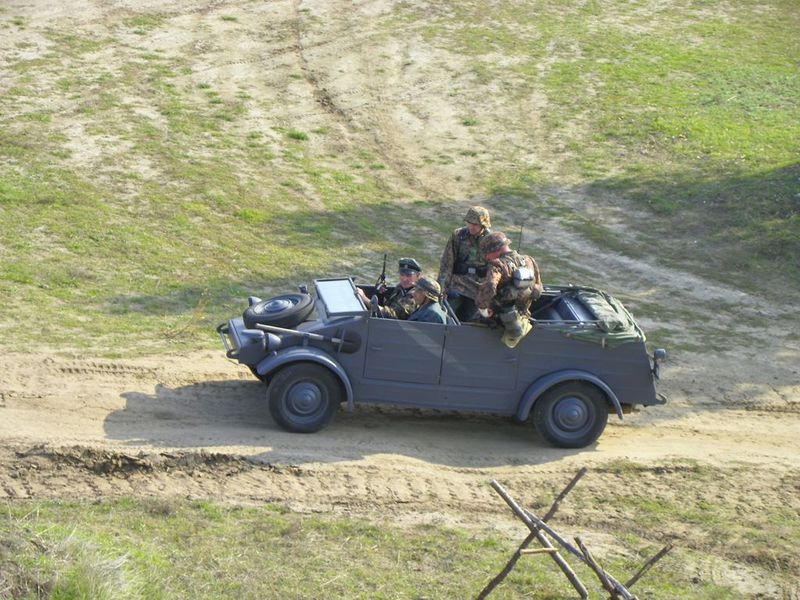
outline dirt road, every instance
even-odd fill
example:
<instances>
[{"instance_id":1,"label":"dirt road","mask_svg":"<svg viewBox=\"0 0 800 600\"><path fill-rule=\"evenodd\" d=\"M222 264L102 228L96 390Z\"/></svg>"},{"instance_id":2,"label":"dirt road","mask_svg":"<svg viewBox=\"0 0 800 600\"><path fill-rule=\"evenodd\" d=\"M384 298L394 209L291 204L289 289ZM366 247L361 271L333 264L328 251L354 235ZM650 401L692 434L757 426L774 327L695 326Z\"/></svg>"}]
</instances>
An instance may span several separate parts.
<instances>
[{"instance_id":1,"label":"dirt road","mask_svg":"<svg viewBox=\"0 0 800 600\"><path fill-rule=\"evenodd\" d=\"M795 443L800 425L797 388L780 383L774 366L753 363L675 358L665 371L664 389L671 397L671 404L628 415L622 424L613 418L596 446L574 451L551 448L538 439L531 427L495 417L360 407L353 413L340 412L331 427L312 435L289 434L274 425L265 408L265 387L242 368L225 360L220 352L177 357L130 360L89 360L37 355L6 355L0 358L0 499L95 498L123 495L160 498L203 498L236 503L278 502L300 512L331 512L400 524L434 523L503 533L515 540L522 535L519 524L488 485L497 478L528 507L544 507L581 466L590 468L579 489L590 498L628 497L631 505L591 502L579 511L563 506L558 521L587 535L595 549L615 548L614 538L601 533L606 528L619 532L631 527L631 512L642 499L690 508L707 503L723 504L740 517L800 509L800 454ZM733 555L696 568L699 576L740 589L742 597L791 598L798 590ZM646 536L654 543L671 542L704 555L717 545L695 529L654 524ZM729 377L739 367L753 375L758 371L771 383L756 386ZM698 472L711 467L713 479L698 481ZM634 464L635 476L618 473Z\"/></svg>"},{"instance_id":2,"label":"dirt road","mask_svg":"<svg viewBox=\"0 0 800 600\"><path fill-rule=\"evenodd\" d=\"M216 496L231 500L275 500L306 510L378 506L384 511L423 515L451 512L451 519L492 504L488 480L498 477L521 489L554 474L557 481L582 466L599 467L619 459L655 466L688 460L718 466L747 465L768 484L779 474L800 470L800 454L796 450L798 403L778 397L760 403L756 394L744 394L726 404L688 400L680 386L665 382L673 391L670 404L627 416L623 423L614 418L596 446L574 452L551 448L538 438L530 425L518 425L499 417L361 407L353 413L340 412L332 426L313 436L285 433L272 422L265 408L264 386L243 369L220 357L222 352L164 359L120 360L76 360L28 355L5 355L0 361L0 477L0 495L7 497L50 497L124 493ZM195 463L248 466L242 478L231 478L227 468L210 470L202 479L171 476L170 459L179 466L184 458L189 466ZM137 477L109 480L109 473L129 471ZM735 384L731 390L713 389L722 399L737 393ZM683 369L678 365L668 365L668 378ZM36 456L36 470L23 467ZM141 453L147 466L136 465Z\"/></svg>"}]
</instances>

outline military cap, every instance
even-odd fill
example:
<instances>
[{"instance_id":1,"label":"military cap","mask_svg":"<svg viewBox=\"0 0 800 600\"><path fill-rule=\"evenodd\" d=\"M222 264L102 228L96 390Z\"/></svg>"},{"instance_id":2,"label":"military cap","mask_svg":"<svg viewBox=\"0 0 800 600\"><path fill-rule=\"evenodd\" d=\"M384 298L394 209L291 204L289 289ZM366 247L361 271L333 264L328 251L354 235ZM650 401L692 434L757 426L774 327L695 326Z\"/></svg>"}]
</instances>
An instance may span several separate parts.
<instances>
[{"instance_id":1,"label":"military cap","mask_svg":"<svg viewBox=\"0 0 800 600\"><path fill-rule=\"evenodd\" d=\"M399 272L405 275L410 275L421 272L421 267L415 259L411 258L401 258L399 261Z\"/></svg>"},{"instance_id":2,"label":"military cap","mask_svg":"<svg viewBox=\"0 0 800 600\"><path fill-rule=\"evenodd\" d=\"M419 291L432 301L438 301L441 294L441 288L437 281L429 279L425 277L421 277L415 284L415 290Z\"/></svg>"},{"instance_id":3,"label":"military cap","mask_svg":"<svg viewBox=\"0 0 800 600\"><path fill-rule=\"evenodd\" d=\"M480 225L487 228L491 227L490 217L487 209L481 206L474 206L469 208L464 219L465 223Z\"/></svg>"},{"instance_id":4,"label":"military cap","mask_svg":"<svg viewBox=\"0 0 800 600\"><path fill-rule=\"evenodd\" d=\"M485 255L494 253L500 250L505 246L510 244L511 242L503 232L496 231L482 238L479 244L479 248L483 253Z\"/></svg>"}]
</instances>

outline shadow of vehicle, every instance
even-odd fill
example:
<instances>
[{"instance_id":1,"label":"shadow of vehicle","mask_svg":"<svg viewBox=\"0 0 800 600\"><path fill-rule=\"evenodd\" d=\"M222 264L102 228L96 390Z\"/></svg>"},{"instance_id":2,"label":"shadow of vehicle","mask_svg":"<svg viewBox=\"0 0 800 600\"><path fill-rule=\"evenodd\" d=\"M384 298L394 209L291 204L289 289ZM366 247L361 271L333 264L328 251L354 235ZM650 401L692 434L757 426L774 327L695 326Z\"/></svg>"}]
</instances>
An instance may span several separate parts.
<instances>
[{"instance_id":1,"label":"shadow of vehicle","mask_svg":"<svg viewBox=\"0 0 800 600\"><path fill-rule=\"evenodd\" d=\"M595 445L579 450L555 449L538 437L531 423L518 424L507 418L484 414L475 414L358 404L354 412L339 411L330 427L315 434L289 433L280 428L269 415L265 395L265 386L258 381L228 380L203 382L172 388L162 384L156 386L153 393L124 392L125 407L108 415L103 425L107 436L134 446L144 445L167 448L211 448L244 454L264 463L333 462L358 460L370 455L395 454L436 464L474 468L504 465L531 465L545 463L583 452L591 452Z\"/></svg>"}]
</instances>

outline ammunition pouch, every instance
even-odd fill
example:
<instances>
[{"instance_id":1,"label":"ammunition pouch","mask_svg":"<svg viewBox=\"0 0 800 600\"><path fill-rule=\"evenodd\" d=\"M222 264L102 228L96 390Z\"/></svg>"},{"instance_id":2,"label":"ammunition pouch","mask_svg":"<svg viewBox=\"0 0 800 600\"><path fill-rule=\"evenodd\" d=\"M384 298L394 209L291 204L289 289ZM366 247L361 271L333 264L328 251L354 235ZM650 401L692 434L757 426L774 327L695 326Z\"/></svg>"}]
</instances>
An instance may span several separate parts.
<instances>
[{"instance_id":1,"label":"ammunition pouch","mask_svg":"<svg viewBox=\"0 0 800 600\"><path fill-rule=\"evenodd\" d=\"M521 290L528 289L535 284L535 274L533 270L527 267L519 267L513 271L513 286L516 288Z\"/></svg>"}]
</instances>

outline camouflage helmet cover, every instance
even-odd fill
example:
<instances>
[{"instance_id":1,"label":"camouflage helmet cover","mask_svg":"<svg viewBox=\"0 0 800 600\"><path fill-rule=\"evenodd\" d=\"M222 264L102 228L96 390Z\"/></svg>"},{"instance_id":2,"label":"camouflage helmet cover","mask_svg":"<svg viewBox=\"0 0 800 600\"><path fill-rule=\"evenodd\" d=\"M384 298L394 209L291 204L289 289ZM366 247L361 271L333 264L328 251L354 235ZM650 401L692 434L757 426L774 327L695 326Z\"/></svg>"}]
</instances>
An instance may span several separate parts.
<instances>
[{"instance_id":1,"label":"camouflage helmet cover","mask_svg":"<svg viewBox=\"0 0 800 600\"><path fill-rule=\"evenodd\" d=\"M503 232L497 231L484 237L480 242L479 247L485 256L486 255L494 253L500 250L511 243L511 239L510 241Z\"/></svg>"},{"instance_id":2,"label":"camouflage helmet cover","mask_svg":"<svg viewBox=\"0 0 800 600\"><path fill-rule=\"evenodd\" d=\"M481 206L471 206L468 210L464 219L465 223L480 225L486 228L492 227L491 226L489 211L485 208Z\"/></svg>"},{"instance_id":3,"label":"camouflage helmet cover","mask_svg":"<svg viewBox=\"0 0 800 600\"><path fill-rule=\"evenodd\" d=\"M423 276L418 279L415 285L415 290L417 290L430 299L437 302L441 293L441 288L438 282L427 278Z\"/></svg>"}]
</instances>

